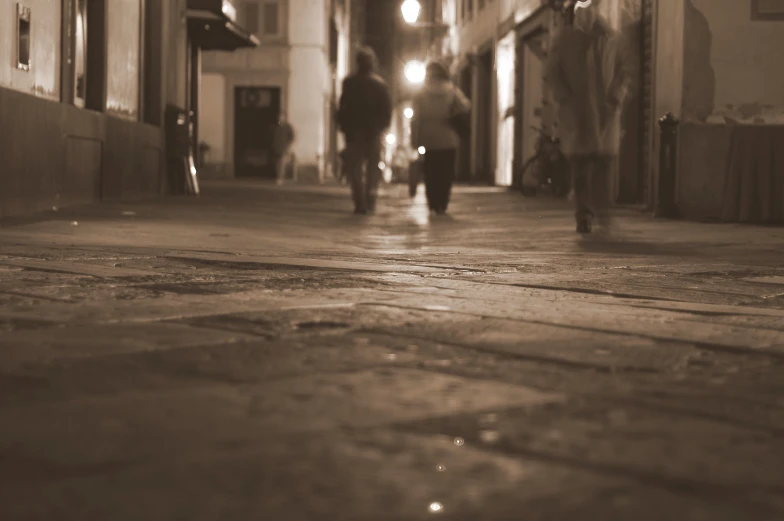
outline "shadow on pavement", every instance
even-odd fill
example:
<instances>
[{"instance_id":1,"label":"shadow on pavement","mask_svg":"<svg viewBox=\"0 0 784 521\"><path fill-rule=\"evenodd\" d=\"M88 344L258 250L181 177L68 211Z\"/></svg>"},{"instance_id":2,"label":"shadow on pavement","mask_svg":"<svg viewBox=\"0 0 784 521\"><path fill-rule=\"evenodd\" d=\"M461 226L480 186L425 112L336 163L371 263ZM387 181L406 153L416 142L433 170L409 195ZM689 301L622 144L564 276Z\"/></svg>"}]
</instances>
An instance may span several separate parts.
<instances>
[{"instance_id":1,"label":"shadow on pavement","mask_svg":"<svg viewBox=\"0 0 784 521\"><path fill-rule=\"evenodd\" d=\"M578 248L586 252L595 253L632 255L690 256L691 257L701 257L705 255L696 250L694 246L689 246L682 244L664 244L637 240L619 239L585 239L577 241Z\"/></svg>"}]
</instances>

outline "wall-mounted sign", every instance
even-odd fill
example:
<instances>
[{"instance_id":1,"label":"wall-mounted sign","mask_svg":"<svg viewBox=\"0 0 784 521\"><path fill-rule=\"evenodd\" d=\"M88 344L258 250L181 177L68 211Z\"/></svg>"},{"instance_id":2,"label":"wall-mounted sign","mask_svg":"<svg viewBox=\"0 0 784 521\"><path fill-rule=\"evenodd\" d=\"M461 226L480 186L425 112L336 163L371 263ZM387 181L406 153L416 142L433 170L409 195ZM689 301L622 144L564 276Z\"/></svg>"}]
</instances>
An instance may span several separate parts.
<instances>
[{"instance_id":1,"label":"wall-mounted sign","mask_svg":"<svg viewBox=\"0 0 784 521\"><path fill-rule=\"evenodd\" d=\"M767 20L784 20L784 0L751 0L751 16L752 20L758 20L762 21Z\"/></svg>"},{"instance_id":2,"label":"wall-mounted sign","mask_svg":"<svg viewBox=\"0 0 784 521\"><path fill-rule=\"evenodd\" d=\"M16 66L18 69L28 71L31 64L31 8L24 6L21 3L17 5L17 62Z\"/></svg>"}]
</instances>

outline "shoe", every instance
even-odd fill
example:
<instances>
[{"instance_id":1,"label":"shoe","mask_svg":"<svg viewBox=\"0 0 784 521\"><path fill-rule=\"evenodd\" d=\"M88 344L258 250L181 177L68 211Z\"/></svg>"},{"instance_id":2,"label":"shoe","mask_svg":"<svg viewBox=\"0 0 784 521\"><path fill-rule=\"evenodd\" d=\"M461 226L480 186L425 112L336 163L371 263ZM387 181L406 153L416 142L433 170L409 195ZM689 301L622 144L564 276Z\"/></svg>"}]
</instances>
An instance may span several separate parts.
<instances>
[{"instance_id":1,"label":"shoe","mask_svg":"<svg viewBox=\"0 0 784 521\"><path fill-rule=\"evenodd\" d=\"M591 222L587 220L578 221L576 231L581 234L590 234L592 231L592 227Z\"/></svg>"}]
</instances>

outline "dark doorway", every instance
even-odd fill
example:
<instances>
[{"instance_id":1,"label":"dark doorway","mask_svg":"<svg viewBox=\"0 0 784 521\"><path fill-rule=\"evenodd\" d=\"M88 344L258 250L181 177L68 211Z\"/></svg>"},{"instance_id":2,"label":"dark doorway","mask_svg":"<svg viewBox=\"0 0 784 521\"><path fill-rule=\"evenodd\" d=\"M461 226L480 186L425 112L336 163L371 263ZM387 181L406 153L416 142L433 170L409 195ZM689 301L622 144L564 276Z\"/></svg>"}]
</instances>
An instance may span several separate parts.
<instances>
[{"instance_id":1,"label":"dark doorway","mask_svg":"<svg viewBox=\"0 0 784 521\"><path fill-rule=\"evenodd\" d=\"M274 130L280 118L281 112L281 92L279 87L235 87L234 159L235 177L257 177L274 179L276 175L276 167L273 155Z\"/></svg>"},{"instance_id":2,"label":"dark doorway","mask_svg":"<svg viewBox=\"0 0 784 521\"><path fill-rule=\"evenodd\" d=\"M479 55L478 72L478 91L475 99L477 103L478 118L476 132L476 167L475 180L481 184L494 184L493 159L494 154L493 141L493 102L495 98L493 94L493 76L494 72L493 61L494 54L492 48Z\"/></svg>"},{"instance_id":3,"label":"dark doorway","mask_svg":"<svg viewBox=\"0 0 784 521\"><path fill-rule=\"evenodd\" d=\"M458 151L457 180L461 182L467 182L471 180L471 148L470 137L461 140L461 145ZM461 70L459 78L459 86L468 99L472 99L472 87L473 77L471 64L470 63Z\"/></svg>"},{"instance_id":4,"label":"dark doorway","mask_svg":"<svg viewBox=\"0 0 784 521\"><path fill-rule=\"evenodd\" d=\"M621 203L639 203L645 200L646 168L648 158L647 145L650 135L648 129L651 123L647 108L650 104L651 91L652 47L650 36L650 28L645 25L651 21L650 11L652 3L648 0L635 0L638 4L637 9L624 11L621 26L622 35L632 55L628 57L634 62L634 75L630 98L622 113L623 136L618 160L617 201ZM636 13L640 18L631 14Z\"/></svg>"},{"instance_id":5,"label":"dark doorway","mask_svg":"<svg viewBox=\"0 0 784 521\"><path fill-rule=\"evenodd\" d=\"M88 109L101 112L105 110L106 100L106 6L105 0L88 0L87 2L81 1L77 2L76 9L77 20L81 20L82 25L81 30L76 33L84 39L84 44L86 55L86 64L81 76L77 75L76 82L76 98L85 100L85 105Z\"/></svg>"}]
</instances>

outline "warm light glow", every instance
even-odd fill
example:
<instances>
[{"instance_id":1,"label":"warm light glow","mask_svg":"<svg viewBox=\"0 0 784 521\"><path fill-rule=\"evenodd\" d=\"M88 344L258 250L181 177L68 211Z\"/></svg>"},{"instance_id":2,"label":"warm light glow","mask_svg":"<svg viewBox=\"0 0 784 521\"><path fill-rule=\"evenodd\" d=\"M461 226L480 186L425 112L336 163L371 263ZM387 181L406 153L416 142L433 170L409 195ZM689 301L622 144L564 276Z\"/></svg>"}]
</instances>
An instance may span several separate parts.
<instances>
[{"instance_id":1,"label":"warm light glow","mask_svg":"<svg viewBox=\"0 0 784 521\"><path fill-rule=\"evenodd\" d=\"M386 164L382 161L383 162L379 162L378 167L381 170L385 170L386 168Z\"/></svg>"},{"instance_id":2,"label":"warm light glow","mask_svg":"<svg viewBox=\"0 0 784 521\"><path fill-rule=\"evenodd\" d=\"M429 508L430 512L437 513L442 511L443 507L441 503L437 502L434 502L429 505Z\"/></svg>"},{"instance_id":3,"label":"warm light glow","mask_svg":"<svg viewBox=\"0 0 784 521\"><path fill-rule=\"evenodd\" d=\"M575 11L581 8L587 8L591 6L592 4L592 0L588 0L580 1L578 0L574 8Z\"/></svg>"},{"instance_id":4,"label":"warm light glow","mask_svg":"<svg viewBox=\"0 0 784 521\"><path fill-rule=\"evenodd\" d=\"M386 137L386 143L389 145L395 145L396 141L396 136L393 134L387 134Z\"/></svg>"},{"instance_id":5,"label":"warm light glow","mask_svg":"<svg viewBox=\"0 0 784 521\"><path fill-rule=\"evenodd\" d=\"M424 155L426 152L426 148L423 146L419 146L417 150L420 155Z\"/></svg>"},{"instance_id":6,"label":"warm light glow","mask_svg":"<svg viewBox=\"0 0 784 521\"><path fill-rule=\"evenodd\" d=\"M497 78L497 107L498 111L496 145L496 164L495 181L498 186L511 186L513 179L514 139L514 116L508 117L509 112L515 105L515 36L511 34L500 41L496 50Z\"/></svg>"},{"instance_id":7,"label":"warm light glow","mask_svg":"<svg viewBox=\"0 0 784 521\"><path fill-rule=\"evenodd\" d=\"M404 114L405 118L410 119L412 119L414 115L414 111L413 108L409 107L408 107L404 109Z\"/></svg>"},{"instance_id":8,"label":"warm light glow","mask_svg":"<svg viewBox=\"0 0 784 521\"><path fill-rule=\"evenodd\" d=\"M426 74L426 66L423 62L416 60L412 60L405 65L404 72L405 77L410 84L420 84L424 82Z\"/></svg>"},{"instance_id":9,"label":"warm light glow","mask_svg":"<svg viewBox=\"0 0 784 521\"><path fill-rule=\"evenodd\" d=\"M237 22L237 8L233 5L231 1L227 0L222 0L222 12L233 22Z\"/></svg>"},{"instance_id":10,"label":"warm light glow","mask_svg":"<svg viewBox=\"0 0 784 521\"><path fill-rule=\"evenodd\" d=\"M421 10L421 3L417 0L405 0L401 6L401 11L403 15L404 20L409 24L413 24L418 20Z\"/></svg>"}]
</instances>

